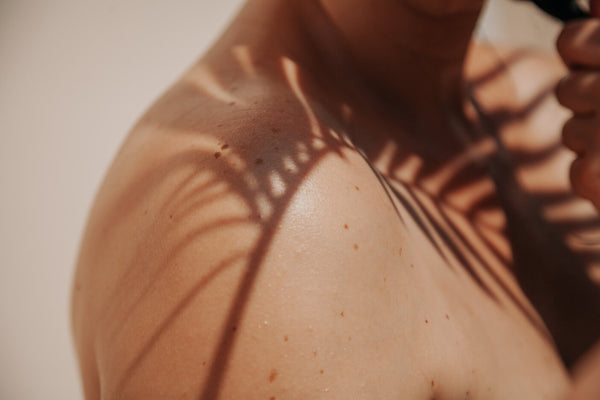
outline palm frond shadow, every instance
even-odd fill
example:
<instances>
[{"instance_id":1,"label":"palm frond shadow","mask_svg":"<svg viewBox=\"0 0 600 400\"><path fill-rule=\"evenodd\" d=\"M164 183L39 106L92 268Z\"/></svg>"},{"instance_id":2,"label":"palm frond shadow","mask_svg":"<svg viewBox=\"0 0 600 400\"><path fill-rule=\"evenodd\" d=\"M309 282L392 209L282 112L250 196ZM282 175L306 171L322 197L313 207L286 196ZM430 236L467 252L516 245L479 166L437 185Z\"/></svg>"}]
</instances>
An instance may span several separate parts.
<instances>
[{"instance_id":1,"label":"palm frond shadow","mask_svg":"<svg viewBox=\"0 0 600 400\"><path fill-rule=\"evenodd\" d=\"M600 251L587 249L579 255L564 244L564 235L598 225L598 219L563 221L556 227L541 217L544 207L570 201L569 193L551 193L525 194L514 177L513 161L495 159L477 171L470 164L452 174L443 187L437 200L427 196L425 188L420 185L427 177L444 169L444 164L423 168L411 186L395 180L390 172L401 167L411 155L398 152L390 165L390 171L380 171L370 162L382 149L374 145L368 154L354 148L346 133L326 125L320 117L326 112L303 91L303 77L298 69L285 68L284 55L277 62L280 66L280 81L289 82L288 92L295 94L293 100L283 98L269 110L258 110L256 104L235 93L240 86L229 78L230 71L210 73L211 85L197 81L180 84L148 113L141 123L168 129L175 134L206 135L206 126L235 126L236 118L226 121L201 121L194 115L198 107L241 107L239 121L243 121L252 110L257 110L267 122L271 113L303 112L301 131L307 132L303 140L278 146L278 142L287 140L282 127L273 122L267 146L278 149L263 156L232 145L225 149L192 149L154 167L120 200L125 209L120 211L124 216L169 174L191 168L184 179L173 187L160 212L172 209L174 221L184 221L198 210L230 193L244 200L250 212L247 218L233 218L194 228L184 233L166 230L165 235L177 234L177 241L148 273L148 284L125 305L125 319L131 314L142 299L151 293L153 283L161 279L172 259L199 238L226 224L233 226L251 223L260 227L260 237L249 254L236 254L209 269L200 280L173 305L170 312L139 347L137 354L125 368L116 389L124 388L157 342L206 285L235 262L246 256L245 271L224 321L219 344L210 363L210 369L199 400L217 399L236 340L236 331L232 329L243 317L257 277L283 216L301 184L325 157L336 154L342 158L345 150L359 151L395 208L399 224L411 219L451 269L460 264L480 289L495 301L500 302L499 295L510 300L544 336L545 329L538 320L497 274L453 219L447 206L440 203L448 194L471 185L501 165L495 180L498 197L484 196L463 213L473 219L477 213L500 204L506 209L507 220L506 232L512 237L513 265L491 243L485 234L477 232L479 243L505 267L513 270L543 318L567 363L571 363L600 336L600 297L586 276L584 259L598 259ZM511 123L536 109L550 94L546 89L521 110L492 110L488 128L494 131L501 129L498 122ZM531 165L543 163L559 149L557 145L540 152L522 151L513 158ZM259 68L240 64L240 60L232 57L231 66L237 74ZM211 171L212 179L194 187L194 175ZM483 84L503 73L502 68L483 75L478 84ZM132 265L119 279L122 283L139 271ZM274 191L272 183L273 174L283 183L284 191ZM571 338L573 328L580 332L577 346ZM533 227L547 227L547 234L541 237ZM482 274L492 279L500 290L491 288ZM236 165L223 162L225 158L240 160ZM581 316L579 312L584 304L587 315ZM160 119L155 115L168 115L169 119ZM548 254L540 259L531 254ZM210 189L218 183L219 190ZM197 162L213 158L212 162ZM270 212L264 212L265 202Z\"/></svg>"}]
</instances>

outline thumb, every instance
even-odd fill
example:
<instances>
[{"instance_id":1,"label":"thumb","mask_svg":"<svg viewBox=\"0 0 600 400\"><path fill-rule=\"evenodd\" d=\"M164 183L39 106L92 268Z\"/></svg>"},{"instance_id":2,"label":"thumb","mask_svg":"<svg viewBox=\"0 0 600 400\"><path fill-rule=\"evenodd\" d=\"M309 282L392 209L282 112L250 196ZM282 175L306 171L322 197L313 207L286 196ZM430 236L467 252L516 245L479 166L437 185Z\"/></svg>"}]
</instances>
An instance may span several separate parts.
<instances>
[{"instance_id":1,"label":"thumb","mask_svg":"<svg viewBox=\"0 0 600 400\"><path fill-rule=\"evenodd\" d=\"M600 0L590 0L590 14L595 18L600 18Z\"/></svg>"}]
</instances>

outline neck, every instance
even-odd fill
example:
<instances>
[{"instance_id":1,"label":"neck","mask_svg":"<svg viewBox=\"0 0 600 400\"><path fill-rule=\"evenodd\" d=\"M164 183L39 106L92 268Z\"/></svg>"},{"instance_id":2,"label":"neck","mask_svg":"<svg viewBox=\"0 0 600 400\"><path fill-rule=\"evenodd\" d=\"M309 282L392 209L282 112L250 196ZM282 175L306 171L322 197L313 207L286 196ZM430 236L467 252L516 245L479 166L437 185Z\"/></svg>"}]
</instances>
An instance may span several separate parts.
<instances>
[{"instance_id":1,"label":"neck","mask_svg":"<svg viewBox=\"0 0 600 400\"><path fill-rule=\"evenodd\" d=\"M219 48L243 45L251 49L250 54L256 68L269 68L270 73L279 73L282 54L298 63L311 76L303 82L318 81L317 86L328 88L318 91L320 97L326 96L333 102L348 104L353 110L353 124L358 132L380 131L382 140L406 133L401 139L412 141L417 151L430 152L442 148L452 151L452 138L447 133L451 123L464 118L465 91L463 87L463 67L482 0L251 0L237 19L236 27L221 39ZM441 3L437 8L426 3ZM381 129L372 130L376 122ZM432 140L439 145L432 147Z\"/></svg>"},{"instance_id":2,"label":"neck","mask_svg":"<svg viewBox=\"0 0 600 400\"><path fill-rule=\"evenodd\" d=\"M373 93L396 113L400 112L406 121L411 121L410 129L416 133L431 132L435 133L448 126L448 114L462 113L465 97L463 73L464 65L472 34L483 2L476 0L456 0L441 2L418 0L320 0L332 23L344 41L357 67ZM438 5L427 5L427 3L438 3Z\"/></svg>"}]
</instances>

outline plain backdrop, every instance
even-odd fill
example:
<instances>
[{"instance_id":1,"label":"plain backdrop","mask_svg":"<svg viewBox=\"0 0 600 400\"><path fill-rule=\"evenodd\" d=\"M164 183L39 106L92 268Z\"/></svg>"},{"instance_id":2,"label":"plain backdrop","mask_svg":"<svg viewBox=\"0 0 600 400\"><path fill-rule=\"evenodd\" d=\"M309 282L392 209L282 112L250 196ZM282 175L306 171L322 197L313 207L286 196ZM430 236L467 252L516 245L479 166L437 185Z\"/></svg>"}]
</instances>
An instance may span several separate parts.
<instances>
[{"instance_id":1,"label":"plain backdrop","mask_svg":"<svg viewBox=\"0 0 600 400\"><path fill-rule=\"evenodd\" d=\"M0 392L0 399L81 399L80 385L69 329L69 293L73 268L87 213L103 175L124 136L145 108L203 53L235 13L244 0L0 0ZM504 0L493 0L478 34L485 40L537 47L550 51L559 26L533 12L531 6Z\"/></svg>"}]
</instances>

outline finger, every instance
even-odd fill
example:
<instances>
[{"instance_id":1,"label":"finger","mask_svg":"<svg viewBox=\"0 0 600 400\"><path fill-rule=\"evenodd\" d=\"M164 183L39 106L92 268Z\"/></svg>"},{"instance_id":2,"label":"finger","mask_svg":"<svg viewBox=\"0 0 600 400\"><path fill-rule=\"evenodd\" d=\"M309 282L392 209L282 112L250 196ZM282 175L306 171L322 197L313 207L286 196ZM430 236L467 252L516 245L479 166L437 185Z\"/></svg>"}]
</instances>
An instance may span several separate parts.
<instances>
[{"instance_id":1,"label":"finger","mask_svg":"<svg viewBox=\"0 0 600 400\"><path fill-rule=\"evenodd\" d=\"M564 77L558 84L556 88L556 97L560 104L571 110L576 114L588 114L600 111L600 71L573 71Z\"/></svg>"},{"instance_id":2,"label":"finger","mask_svg":"<svg viewBox=\"0 0 600 400\"><path fill-rule=\"evenodd\" d=\"M586 19L571 22L566 24L559 36L556 44L558 52L567 66L572 67L600 68L600 19Z\"/></svg>"},{"instance_id":3,"label":"finger","mask_svg":"<svg viewBox=\"0 0 600 400\"><path fill-rule=\"evenodd\" d=\"M572 187L575 194L589 200L598 199L600 194L600 157L596 155L594 156L586 156L577 158L571 165L570 172L570 178Z\"/></svg>"},{"instance_id":4,"label":"finger","mask_svg":"<svg viewBox=\"0 0 600 400\"><path fill-rule=\"evenodd\" d=\"M588 152L598 150L598 143L600 143L600 122L597 117L579 117L575 116L568 120L563 127L562 134L562 141L565 146L579 155L582 155Z\"/></svg>"}]
</instances>

